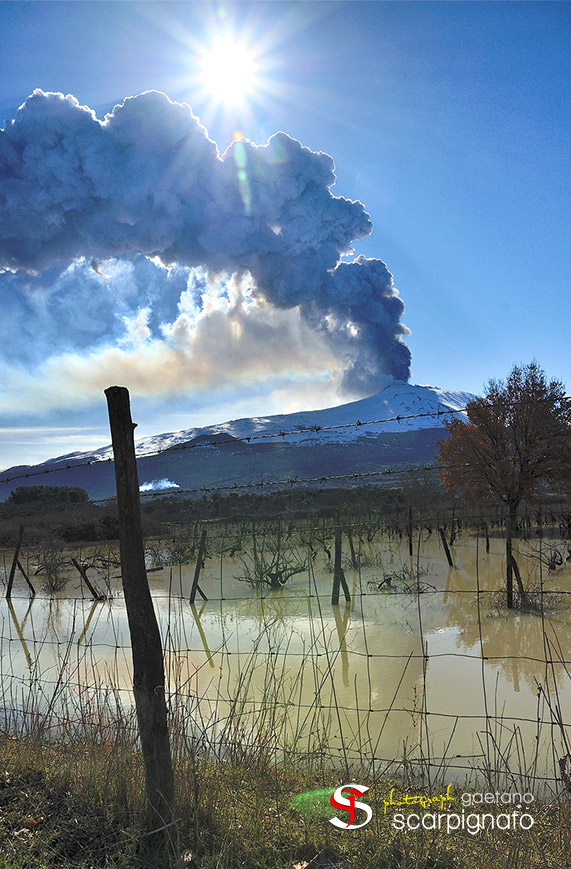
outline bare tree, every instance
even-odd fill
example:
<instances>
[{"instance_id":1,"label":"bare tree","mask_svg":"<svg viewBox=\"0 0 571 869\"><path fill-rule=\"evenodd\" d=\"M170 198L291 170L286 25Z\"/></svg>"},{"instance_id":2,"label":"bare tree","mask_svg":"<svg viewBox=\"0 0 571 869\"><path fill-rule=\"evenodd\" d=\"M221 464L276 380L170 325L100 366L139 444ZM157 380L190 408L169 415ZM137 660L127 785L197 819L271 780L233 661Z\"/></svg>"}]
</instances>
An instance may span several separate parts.
<instances>
[{"instance_id":1,"label":"bare tree","mask_svg":"<svg viewBox=\"0 0 571 869\"><path fill-rule=\"evenodd\" d=\"M307 556L303 553L298 541L290 539L289 535L283 531L281 520L277 522L277 526L273 528L267 527L260 532L256 528L256 524L252 522L252 553L241 557L245 572L238 578L254 587L266 585L273 589L277 589L283 586L291 577L307 570L308 562Z\"/></svg>"},{"instance_id":2,"label":"bare tree","mask_svg":"<svg viewBox=\"0 0 571 869\"><path fill-rule=\"evenodd\" d=\"M517 509L521 501L537 494L546 485L558 491L568 489L571 479L571 401L566 397L563 382L555 380L548 381L538 363L534 361L524 366L515 365L506 381L490 380L485 396L467 405L468 424L454 418L446 424L450 437L438 442L440 461L445 465L440 474L447 491L458 493L465 500L501 501L509 508L506 523L506 559L507 607L513 607L513 577L515 573L523 603L525 595L512 551L512 539L516 524Z\"/></svg>"}]
</instances>

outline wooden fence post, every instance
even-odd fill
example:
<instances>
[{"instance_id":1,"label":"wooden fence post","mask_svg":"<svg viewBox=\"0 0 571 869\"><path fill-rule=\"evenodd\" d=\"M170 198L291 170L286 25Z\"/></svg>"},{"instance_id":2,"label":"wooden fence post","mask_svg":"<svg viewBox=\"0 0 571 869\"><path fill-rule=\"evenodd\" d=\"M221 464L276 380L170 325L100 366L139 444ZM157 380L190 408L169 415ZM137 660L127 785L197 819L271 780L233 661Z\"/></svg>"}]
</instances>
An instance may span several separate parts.
<instances>
[{"instance_id":1,"label":"wooden fence post","mask_svg":"<svg viewBox=\"0 0 571 869\"><path fill-rule=\"evenodd\" d=\"M345 600L350 602L351 598L342 566L341 557L342 559L342 529L338 523L335 533L334 566L334 571L332 597L331 601L332 605L338 605L339 601L340 585L342 586L344 592Z\"/></svg>"},{"instance_id":2,"label":"wooden fence post","mask_svg":"<svg viewBox=\"0 0 571 869\"><path fill-rule=\"evenodd\" d=\"M18 564L20 550L24 532L24 526L20 524L19 530L19 534L17 543L9 576L6 595L6 599L10 599L11 597L16 568Z\"/></svg>"},{"instance_id":3,"label":"wooden fence post","mask_svg":"<svg viewBox=\"0 0 571 869\"><path fill-rule=\"evenodd\" d=\"M73 556L71 560L78 571L81 578L87 586L92 596L95 601L100 601L105 600L105 595L101 595L94 587L90 581L87 575L86 568L79 563Z\"/></svg>"},{"instance_id":4,"label":"wooden fence post","mask_svg":"<svg viewBox=\"0 0 571 869\"><path fill-rule=\"evenodd\" d=\"M207 598L203 592L198 583L200 573L202 568L206 542L207 531L204 528L202 531L193 581L190 595L189 604L194 605L197 590L205 602Z\"/></svg>"},{"instance_id":5,"label":"wooden fence post","mask_svg":"<svg viewBox=\"0 0 571 869\"><path fill-rule=\"evenodd\" d=\"M443 545L449 566L452 567L454 566L453 561L449 547L446 538L444 531L442 527L438 528L441 540Z\"/></svg>"},{"instance_id":6,"label":"wooden fence post","mask_svg":"<svg viewBox=\"0 0 571 869\"><path fill-rule=\"evenodd\" d=\"M412 506L409 506L408 517L408 530L409 550L409 554L412 558L413 554L413 534L412 511Z\"/></svg>"},{"instance_id":7,"label":"wooden fence post","mask_svg":"<svg viewBox=\"0 0 571 869\"><path fill-rule=\"evenodd\" d=\"M162 644L146 574L140 507L139 486L133 432L135 427L131 418L128 390L124 387L112 386L105 390L108 406L115 466L120 537L120 553L122 580L131 639L133 664L133 689L146 776L146 789L148 805L148 833L144 840L151 850L159 851L166 848L168 838L167 829L173 822L174 789L164 686L165 682Z\"/></svg>"}]
</instances>

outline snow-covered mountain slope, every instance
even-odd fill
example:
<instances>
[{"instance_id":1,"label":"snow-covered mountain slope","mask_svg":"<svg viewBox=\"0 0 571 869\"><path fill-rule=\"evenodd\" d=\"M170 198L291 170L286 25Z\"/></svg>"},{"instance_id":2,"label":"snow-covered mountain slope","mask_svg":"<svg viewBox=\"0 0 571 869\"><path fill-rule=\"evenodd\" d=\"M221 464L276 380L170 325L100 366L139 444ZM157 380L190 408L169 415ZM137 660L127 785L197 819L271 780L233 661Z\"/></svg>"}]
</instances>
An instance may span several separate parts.
<instances>
[{"instance_id":1,"label":"snow-covered mountain slope","mask_svg":"<svg viewBox=\"0 0 571 869\"><path fill-rule=\"evenodd\" d=\"M242 419L148 437L137 441L138 469L142 491L149 492L171 489L192 492L240 487L247 489L268 481L334 479L336 485L353 485L359 477L369 482L389 480L393 483L398 478L374 476L390 469L433 462L444 421L454 416L463 417L462 410L474 396L463 392L448 392L429 386L418 386L391 380L385 388L373 396L336 407L320 410ZM4 500L19 485L72 485L84 488L94 500L110 497L115 494L115 478L111 446L94 451L68 454L34 466L12 468L0 473L0 500ZM189 443L202 449L176 449L177 445ZM212 446L212 441L224 444Z\"/></svg>"},{"instance_id":2,"label":"snow-covered mountain slope","mask_svg":"<svg viewBox=\"0 0 571 869\"><path fill-rule=\"evenodd\" d=\"M328 443L350 443L360 438L371 438L383 433L396 433L444 426L444 421L455 416L465 418L461 411L475 396L469 393L445 391L432 386L414 385L394 379L386 388L372 396L335 407L314 411L306 411L262 417L245 418L202 427L161 434L136 441L137 454L155 453L205 435L212 436L212 440L223 439L225 434L239 439L252 438L252 443L256 442L256 436L264 435L263 442L272 441L268 436L275 434L277 442L283 440L281 432L300 432L286 437L286 443L308 445ZM113 456L111 447L107 446L99 450L71 454L64 457L69 461L106 460ZM45 463L60 462L64 456Z\"/></svg>"}]
</instances>

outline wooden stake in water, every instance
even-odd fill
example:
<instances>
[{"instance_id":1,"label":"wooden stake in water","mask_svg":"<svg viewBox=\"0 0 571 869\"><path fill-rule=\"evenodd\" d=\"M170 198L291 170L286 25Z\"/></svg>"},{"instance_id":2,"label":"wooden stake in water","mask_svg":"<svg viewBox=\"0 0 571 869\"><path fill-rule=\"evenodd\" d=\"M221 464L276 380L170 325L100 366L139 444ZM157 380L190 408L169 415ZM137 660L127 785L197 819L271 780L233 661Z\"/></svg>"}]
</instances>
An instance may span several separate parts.
<instances>
[{"instance_id":1,"label":"wooden stake in water","mask_svg":"<svg viewBox=\"0 0 571 869\"><path fill-rule=\"evenodd\" d=\"M443 528L439 528L439 532L448 563L449 566L452 567L454 566L453 561L449 547L446 538Z\"/></svg>"},{"instance_id":2,"label":"wooden stake in water","mask_svg":"<svg viewBox=\"0 0 571 869\"><path fill-rule=\"evenodd\" d=\"M207 598L198 584L199 577L203 564L207 533L206 529L203 529L201 536L193 581L189 601L192 606L195 601L197 590L205 602Z\"/></svg>"},{"instance_id":3,"label":"wooden stake in water","mask_svg":"<svg viewBox=\"0 0 571 869\"><path fill-rule=\"evenodd\" d=\"M409 550L409 554L412 558L413 554L413 534L412 511L412 506L409 506L408 517L408 530Z\"/></svg>"},{"instance_id":4,"label":"wooden stake in water","mask_svg":"<svg viewBox=\"0 0 571 869\"><path fill-rule=\"evenodd\" d=\"M105 595L100 595L98 591L94 587L90 581L87 575L86 568L82 565L74 558L70 559L78 571L81 577L87 586L93 598L97 601L101 601L105 599Z\"/></svg>"},{"instance_id":5,"label":"wooden stake in water","mask_svg":"<svg viewBox=\"0 0 571 869\"><path fill-rule=\"evenodd\" d=\"M339 600L340 584L344 592L345 600L350 601L351 597L341 562L342 550L342 534L341 527L338 525L335 531L335 543L334 566L333 588L331 601L332 605L338 605Z\"/></svg>"},{"instance_id":6,"label":"wooden stake in water","mask_svg":"<svg viewBox=\"0 0 571 869\"><path fill-rule=\"evenodd\" d=\"M24 531L24 527L22 524L19 529L19 533L17 545L15 550L7 587L6 599L10 600L14 581L16 568L18 568L23 576L31 592L31 597L34 597L36 593L33 585L29 578L27 573L22 564L19 558Z\"/></svg>"}]
</instances>

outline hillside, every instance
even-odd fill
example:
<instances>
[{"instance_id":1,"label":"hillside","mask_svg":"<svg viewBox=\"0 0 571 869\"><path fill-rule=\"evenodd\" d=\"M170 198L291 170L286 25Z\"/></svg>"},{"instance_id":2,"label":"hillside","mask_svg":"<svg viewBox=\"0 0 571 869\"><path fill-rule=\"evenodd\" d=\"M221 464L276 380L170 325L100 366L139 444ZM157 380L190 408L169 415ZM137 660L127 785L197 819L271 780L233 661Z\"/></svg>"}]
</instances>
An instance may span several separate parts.
<instances>
[{"instance_id":1,"label":"hillside","mask_svg":"<svg viewBox=\"0 0 571 869\"><path fill-rule=\"evenodd\" d=\"M265 481L313 478L369 473L395 467L432 462L436 451L435 442L443 436L443 421L454 415L462 416L461 410L473 397L470 393L444 391L430 386L417 386L393 380L384 390L370 397L324 410L239 419L204 427L165 433L137 441L139 480L146 490L199 490L205 487L242 486ZM81 486L87 490L91 498L104 498L114 495L114 471L111 446L107 445L95 451L74 453L48 460L40 465L14 467L1 472L0 479L17 478L0 484L0 499L4 500L15 486L50 484ZM354 485L356 480L330 480L329 485ZM384 478L365 478L370 483Z\"/></svg>"}]
</instances>

